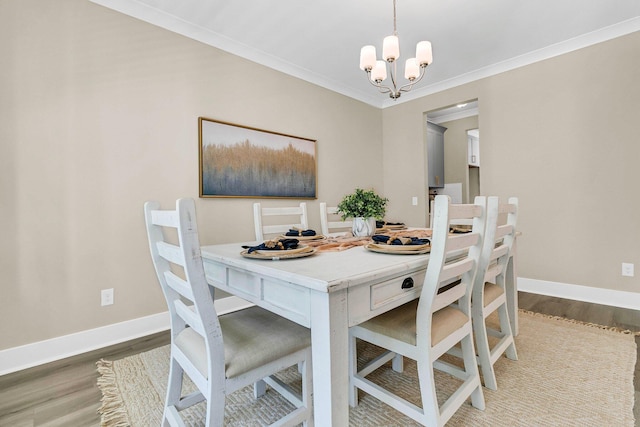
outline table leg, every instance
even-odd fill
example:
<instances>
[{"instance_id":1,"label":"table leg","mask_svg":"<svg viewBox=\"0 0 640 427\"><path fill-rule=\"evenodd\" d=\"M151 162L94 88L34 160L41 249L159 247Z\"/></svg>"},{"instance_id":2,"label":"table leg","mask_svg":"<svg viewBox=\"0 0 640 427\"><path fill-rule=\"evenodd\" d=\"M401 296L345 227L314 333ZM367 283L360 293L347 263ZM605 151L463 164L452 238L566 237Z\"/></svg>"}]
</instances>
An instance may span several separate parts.
<instances>
[{"instance_id":1,"label":"table leg","mask_svg":"<svg viewBox=\"0 0 640 427\"><path fill-rule=\"evenodd\" d=\"M347 289L330 293L316 292L311 292L311 325L312 347L313 379L314 424L319 427L332 426L348 426L349 411L348 400L348 329L347 306Z\"/></svg>"},{"instance_id":2,"label":"table leg","mask_svg":"<svg viewBox=\"0 0 640 427\"><path fill-rule=\"evenodd\" d=\"M517 270L516 266L517 260L517 238L513 241L512 253L507 265L507 269L505 277L505 287L508 313L513 335L517 336L519 332L518 317L518 300L517 277Z\"/></svg>"}]
</instances>

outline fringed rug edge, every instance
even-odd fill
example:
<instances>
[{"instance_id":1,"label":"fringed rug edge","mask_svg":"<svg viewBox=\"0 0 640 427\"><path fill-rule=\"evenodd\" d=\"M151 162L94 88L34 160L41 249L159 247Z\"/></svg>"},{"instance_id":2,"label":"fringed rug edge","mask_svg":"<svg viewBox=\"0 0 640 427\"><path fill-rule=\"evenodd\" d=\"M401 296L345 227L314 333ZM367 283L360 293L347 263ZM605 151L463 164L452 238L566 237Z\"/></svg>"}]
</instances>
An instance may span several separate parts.
<instances>
[{"instance_id":1,"label":"fringed rug edge","mask_svg":"<svg viewBox=\"0 0 640 427\"><path fill-rule=\"evenodd\" d=\"M550 319L563 321L574 324L578 324L599 329L604 330L615 332L627 335L640 336L640 331L633 331L628 329L624 329L612 326L607 326L594 323L581 321L579 320L541 313L531 311L523 309L519 309L519 312L534 316L535 317L541 317Z\"/></svg>"},{"instance_id":2,"label":"fringed rug edge","mask_svg":"<svg viewBox=\"0 0 640 427\"><path fill-rule=\"evenodd\" d=\"M118 389L115 373L113 369L113 362L102 359L96 362L97 370L100 376L97 381L97 387L102 391L101 405L98 411L101 417L101 427L129 427L130 425L127 412L119 390Z\"/></svg>"}]
</instances>

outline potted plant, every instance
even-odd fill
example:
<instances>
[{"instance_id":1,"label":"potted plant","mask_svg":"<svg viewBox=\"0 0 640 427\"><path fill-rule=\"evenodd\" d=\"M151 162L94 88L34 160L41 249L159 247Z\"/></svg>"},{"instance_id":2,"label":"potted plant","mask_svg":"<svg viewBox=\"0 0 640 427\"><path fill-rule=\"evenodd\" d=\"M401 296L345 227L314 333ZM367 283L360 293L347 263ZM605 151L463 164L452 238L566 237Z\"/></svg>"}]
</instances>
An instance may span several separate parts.
<instances>
[{"instance_id":1,"label":"potted plant","mask_svg":"<svg viewBox=\"0 0 640 427\"><path fill-rule=\"evenodd\" d=\"M338 211L341 215L343 220L349 218L353 218L353 226L352 231L354 236L370 236L375 233L376 223L376 219L383 219L386 211L386 204L389 200L376 194L374 190L366 190L357 188L354 192L345 196L338 205Z\"/></svg>"}]
</instances>

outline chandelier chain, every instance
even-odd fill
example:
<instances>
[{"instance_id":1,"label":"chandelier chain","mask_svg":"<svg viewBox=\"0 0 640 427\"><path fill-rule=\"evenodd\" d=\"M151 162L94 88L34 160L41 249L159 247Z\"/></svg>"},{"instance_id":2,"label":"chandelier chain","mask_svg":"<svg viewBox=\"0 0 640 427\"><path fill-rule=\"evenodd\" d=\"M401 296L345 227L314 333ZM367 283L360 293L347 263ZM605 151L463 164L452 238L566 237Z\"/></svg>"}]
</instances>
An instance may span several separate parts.
<instances>
[{"instance_id":1,"label":"chandelier chain","mask_svg":"<svg viewBox=\"0 0 640 427\"><path fill-rule=\"evenodd\" d=\"M396 8L396 0L393 0L393 35L397 36L397 27Z\"/></svg>"}]
</instances>

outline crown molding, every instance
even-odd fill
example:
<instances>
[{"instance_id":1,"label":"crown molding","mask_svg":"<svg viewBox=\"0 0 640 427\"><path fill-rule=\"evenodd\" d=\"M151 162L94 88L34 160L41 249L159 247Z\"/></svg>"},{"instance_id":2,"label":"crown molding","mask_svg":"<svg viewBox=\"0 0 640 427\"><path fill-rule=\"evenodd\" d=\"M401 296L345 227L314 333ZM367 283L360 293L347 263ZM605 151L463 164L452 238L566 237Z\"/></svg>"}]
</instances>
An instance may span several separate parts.
<instances>
[{"instance_id":1,"label":"crown molding","mask_svg":"<svg viewBox=\"0 0 640 427\"><path fill-rule=\"evenodd\" d=\"M640 16L614 25L610 26L534 51L483 68L431 85L416 89L405 94L395 102L390 99L384 101L382 108L388 107L413 100L478 80L489 77L561 55L625 35L640 31Z\"/></svg>"},{"instance_id":2,"label":"crown molding","mask_svg":"<svg viewBox=\"0 0 640 427\"><path fill-rule=\"evenodd\" d=\"M638 31L640 31L640 16L531 52L430 85L414 89L395 101L374 91L366 92L354 89L334 80L325 78L311 70L298 66L207 29L188 22L148 5L135 0L89 0L92 2L198 41L251 61L376 107L382 109L413 100L452 88L551 58L602 42Z\"/></svg>"}]
</instances>

